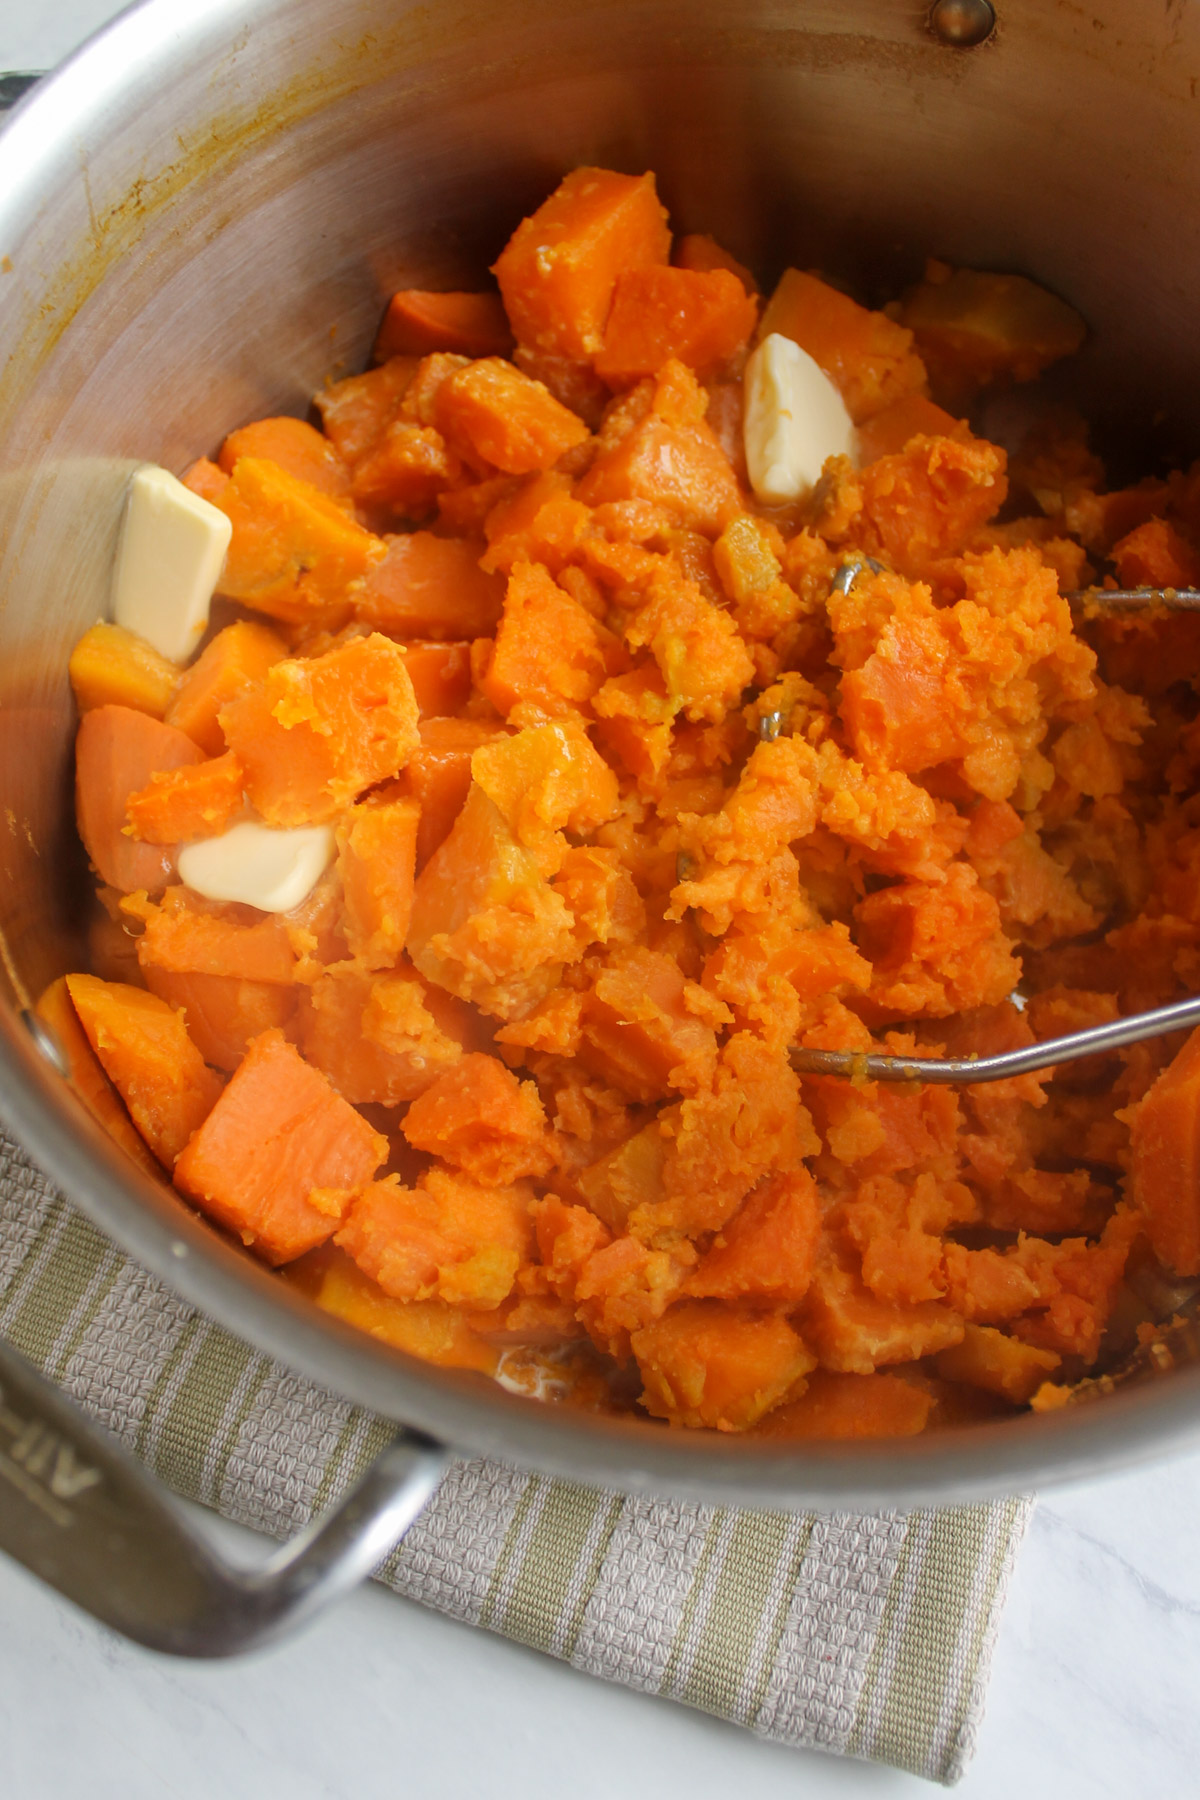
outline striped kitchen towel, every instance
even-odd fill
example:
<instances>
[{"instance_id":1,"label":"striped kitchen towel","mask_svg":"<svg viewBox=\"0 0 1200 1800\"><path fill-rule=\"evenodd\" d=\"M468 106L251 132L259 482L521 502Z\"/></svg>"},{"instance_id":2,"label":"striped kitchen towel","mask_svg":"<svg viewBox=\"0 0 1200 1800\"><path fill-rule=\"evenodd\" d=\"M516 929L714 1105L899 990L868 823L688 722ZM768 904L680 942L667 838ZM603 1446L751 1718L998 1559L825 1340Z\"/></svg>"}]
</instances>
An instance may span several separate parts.
<instances>
[{"instance_id":1,"label":"striped kitchen towel","mask_svg":"<svg viewBox=\"0 0 1200 1800\"><path fill-rule=\"evenodd\" d=\"M1004 1591L1031 1506L1026 1500L875 1516L734 1510L592 1490L487 1460L455 1464L424 1514L378 1574L397 1593L561 1658L590 1673L697 1707L784 1743L885 1762L947 1784L960 1777L973 1751ZM278 1538L289 1536L343 1492L394 1433L396 1427L325 1391L204 1319L109 1243L0 1134L0 1331L179 1492Z\"/></svg>"}]
</instances>

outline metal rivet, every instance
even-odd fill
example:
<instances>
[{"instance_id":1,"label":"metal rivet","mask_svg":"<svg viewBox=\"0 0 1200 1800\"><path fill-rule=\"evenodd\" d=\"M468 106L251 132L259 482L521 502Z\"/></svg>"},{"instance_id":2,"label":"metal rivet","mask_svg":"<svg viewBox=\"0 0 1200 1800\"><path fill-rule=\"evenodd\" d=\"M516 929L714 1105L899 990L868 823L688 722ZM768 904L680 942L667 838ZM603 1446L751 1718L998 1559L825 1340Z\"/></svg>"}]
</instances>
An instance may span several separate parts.
<instances>
[{"instance_id":1,"label":"metal rivet","mask_svg":"<svg viewBox=\"0 0 1200 1800\"><path fill-rule=\"evenodd\" d=\"M995 10L988 0L936 0L931 11L929 20L931 31L946 45L957 48L968 48L980 45L992 35L996 25Z\"/></svg>"}]
</instances>

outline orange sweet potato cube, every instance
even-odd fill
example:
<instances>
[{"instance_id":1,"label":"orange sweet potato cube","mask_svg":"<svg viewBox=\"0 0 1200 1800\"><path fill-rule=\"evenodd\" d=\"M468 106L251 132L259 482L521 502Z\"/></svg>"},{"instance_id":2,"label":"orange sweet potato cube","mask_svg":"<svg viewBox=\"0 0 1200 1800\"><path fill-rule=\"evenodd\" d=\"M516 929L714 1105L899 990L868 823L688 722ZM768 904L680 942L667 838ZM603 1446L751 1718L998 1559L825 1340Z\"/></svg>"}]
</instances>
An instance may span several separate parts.
<instances>
[{"instance_id":1,"label":"orange sweet potato cube","mask_svg":"<svg viewBox=\"0 0 1200 1800\"><path fill-rule=\"evenodd\" d=\"M498 734L473 753L472 777L499 809L520 843L530 847L545 845L560 830L583 836L613 818L619 807L618 781L582 728L575 722L531 725L511 735Z\"/></svg>"},{"instance_id":2,"label":"orange sweet potato cube","mask_svg":"<svg viewBox=\"0 0 1200 1800\"><path fill-rule=\"evenodd\" d=\"M437 391L436 423L448 442L464 456L490 465L504 473L518 475L551 468L567 451L585 442L590 435L587 426L542 384L501 358L487 357L473 362L447 379Z\"/></svg>"},{"instance_id":3,"label":"orange sweet potato cube","mask_svg":"<svg viewBox=\"0 0 1200 1800\"><path fill-rule=\"evenodd\" d=\"M189 1037L182 1016L162 1000L145 990L80 974L66 977L70 998L94 1052L126 1104L136 1127L159 1160L169 1171L194 1132L202 1125L221 1093L221 1081L206 1064Z\"/></svg>"},{"instance_id":4,"label":"orange sweet potato cube","mask_svg":"<svg viewBox=\"0 0 1200 1800\"><path fill-rule=\"evenodd\" d=\"M554 1151L540 1099L533 1082L522 1082L495 1057L470 1053L443 1074L409 1107L401 1129L410 1144L458 1167L485 1186L509 1185L523 1178L546 1175L554 1165Z\"/></svg>"},{"instance_id":5,"label":"orange sweet potato cube","mask_svg":"<svg viewBox=\"0 0 1200 1800\"><path fill-rule=\"evenodd\" d=\"M344 619L365 575L385 555L382 542L356 522L336 500L275 463L256 457L242 457L215 503L231 520L233 532L218 592L255 610L291 623Z\"/></svg>"},{"instance_id":6,"label":"orange sweet potato cube","mask_svg":"<svg viewBox=\"0 0 1200 1800\"><path fill-rule=\"evenodd\" d=\"M1113 545L1110 554L1121 586L1190 587L1200 581L1200 552L1170 521L1155 518L1128 533Z\"/></svg>"},{"instance_id":7,"label":"orange sweet potato cube","mask_svg":"<svg viewBox=\"0 0 1200 1800\"><path fill-rule=\"evenodd\" d=\"M90 628L76 644L69 660L69 675L80 714L102 705L114 704L145 712L155 719L163 719L182 676L178 665L167 660L145 640L117 625L102 621Z\"/></svg>"},{"instance_id":8,"label":"orange sweet potato cube","mask_svg":"<svg viewBox=\"0 0 1200 1800\"><path fill-rule=\"evenodd\" d=\"M599 352L617 278L624 271L646 265L666 263L671 245L665 210L658 199L652 174L635 177L595 168L574 169L534 213L521 222L493 269L518 343L530 349L588 363Z\"/></svg>"},{"instance_id":9,"label":"orange sweet potato cube","mask_svg":"<svg viewBox=\"0 0 1200 1800\"><path fill-rule=\"evenodd\" d=\"M626 271L617 280L602 349L595 361L596 372L614 387L627 386L644 377L655 375L672 357L700 372L730 360L749 338L757 324L757 306L736 274L720 267L707 272L656 266Z\"/></svg>"},{"instance_id":10,"label":"orange sweet potato cube","mask_svg":"<svg viewBox=\"0 0 1200 1800\"><path fill-rule=\"evenodd\" d=\"M1057 1352L1021 1342L996 1328L967 1322L962 1343L941 1352L937 1360L938 1373L942 1378L980 1388L1018 1405L1027 1403L1042 1383L1059 1368L1062 1358Z\"/></svg>"},{"instance_id":11,"label":"orange sweet potato cube","mask_svg":"<svg viewBox=\"0 0 1200 1800\"><path fill-rule=\"evenodd\" d=\"M346 964L327 971L303 991L292 1034L308 1062L323 1073L334 1088L353 1104L399 1105L414 1099L462 1056L461 1028L444 1014L438 998L408 969L371 977Z\"/></svg>"},{"instance_id":12,"label":"orange sweet potato cube","mask_svg":"<svg viewBox=\"0 0 1200 1800\"><path fill-rule=\"evenodd\" d=\"M478 1336L471 1327L462 1308L434 1299L422 1301L400 1301L386 1294L341 1251L317 1253L325 1262L314 1297L318 1307L376 1338L426 1362L445 1367L472 1369L492 1375L499 1359L498 1350Z\"/></svg>"},{"instance_id":13,"label":"orange sweet potato cube","mask_svg":"<svg viewBox=\"0 0 1200 1800\"><path fill-rule=\"evenodd\" d=\"M355 605L358 619L396 637L444 640L466 640L491 634L500 616L504 592L502 579L479 568L479 547L463 539L439 537L430 531L421 530L388 539L385 558L372 570Z\"/></svg>"},{"instance_id":14,"label":"orange sweet potato cube","mask_svg":"<svg viewBox=\"0 0 1200 1800\"><path fill-rule=\"evenodd\" d=\"M512 331L499 294L491 292L434 292L410 289L392 295L372 353L377 363L398 355L422 357L433 352L453 352L471 357L508 356L513 346Z\"/></svg>"},{"instance_id":15,"label":"orange sweet potato cube","mask_svg":"<svg viewBox=\"0 0 1200 1800\"><path fill-rule=\"evenodd\" d=\"M342 816L337 828L338 866L343 885L344 905L343 929L352 955L366 968L388 968L395 964L403 950L412 904L419 805L413 798L402 798L353 806Z\"/></svg>"},{"instance_id":16,"label":"orange sweet potato cube","mask_svg":"<svg viewBox=\"0 0 1200 1800\"><path fill-rule=\"evenodd\" d=\"M506 715L523 702L552 717L566 715L585 705L612 673L612 652L603 630L578 602L565 592L540 563L518 562L509 577L502 618L493 649L478 680L481 689L497 710Z\"/></svg>"},{"instance_id":17,"label":"orange sweet potato cube","mask_svg":"<svg viewBox=\"0 0 1200 1800\"><path fill-rule=\"evenodd\" d=\"M910 391L925 388L925 369L914 349L912 332L879 312L872 312L811 274L787 268L765 308L759 329L760 339L775 332L790 338L811 356L840 391L853 421L859 425Z\"/></svg>"},{"instance_id":18,"label":"orange sweet potato cube","mask_svg":"<svg viewBox=\"0 0 1200 1800\"><path fill-rule=\"evenodd\" d=\"M716 1042L712 1029L686 1008L686 980L675 958L668 953L631 945L614 950L583 1001L580 1061L634 1100L645 1103L664 1097L677 1085L687 1092L710 1073L715 1064Z\"/></svg>"},{"instance_id":19,"label":"orange sweet potato cube","mask_svg":"<svg viewBox=\"0 0 1200 1800\"><path fill-rule=\"evenodd\" d=\"M148 1148L145 1140L132 1122L127 1109L93 1049L71 998L66 977L60 977L50 984L38 999L35 1009L37 1016L49 1029L65 1059L69 1083L82 1103L108 1134L147 1174L159 1175L159 1164Z\"/></svg>"},{"instance_id":20,"label":"orange sweet potato cube","mask_svg":"<svg viewBox=\"0 0 1200 1800\"><path fill-rule=\"evenodd\" d=\"M417 878L408 938L409 953L417 969L431 982L503 1019L522 1018L560 981L562 966L578 956L571 915L547 878L543 854L520 844L497 807L476 783L472 787L451 832Z\"/></svg>"},{"instance_id":21,"label":"orange sweet potato cube","mask_svg":"<svg viewBox=\"0 0 1200 1800\"><path fill-rule=\"evenodd\" d=\"M814 1273L821 1218L815 1183L804 1167L770 1176L755 1188L720 1232L686 1285L691 1296L798 1305L805 1295Z\"/></svg>"},{"instance_id":22,"label":"orange sweet potato cube","mask_svg":"<svg viewBox=\"0 0 1200 1800\"><path fill-rule=\"evenodd\" d=\"M834 1256L819 1261L801 1316L805 1337L817 1354L822 1367L841 1372L868 1374L880 1365L917 1360L962 1342L964 1327L963 1317L939 1300L908 1304L880 1300L870 1293L849 1264Z\"/></svg>"},{"instance_id":23,"label":"orange sweet potato cube","mask_svg":"<svg viewBox=\"0 0 1200 1800\"><path fill-rule=\"evenodd\" d=\"M707 396L685 365L673 359L662 368L657 381L632 391L628 399L627 429L618 435L601 432L599 452L576 489L576 498L589 507L630 500L648 500L674 514L682 525L714 537L734 515L744 510L736 475L719 440L706 420Z\"/></svg>"},{"instance_id":24,"label":"orange sweet potato cube","mask_svg":"<svg viewBox=\"0 0 1200 1800\"><path fill-rule=\"evenodd\" d=\"M420 721L420 743L414 751L404 776L408 787L421 806L416 851L416 869L421 870L449 834L465 802L471 783L471 765L473 752L496 735L496 727L483 721L449 717L434 717Z\"/></svg>"},{"instance_id":25,"label":"orange sweet potato cube","mask_svg":"<svg viewBox=\"0 0 1200 1800\"><path fill-rule=\"evenodd\" d=\"M314 404L321 417L324 432L343 462L351 471L378 443L388 426L397 416L417 371L417 358L397 355L368 372L332 384L314 396Z\"/></svg>"},{"instance_id":26,"label":"orange sweet potato cube","mask_svg":"<svg viewBox=\"0 0 1200 1800\"><path fill-rule=\"evenodd\" d=\"M354 1202L336 1241L383 1290L398 1299L419 1300L437 1296L446 1301L484 1308L499 1306L511 1291L516 1271L533 1246L529 1190L523 1187L483 1188L464 1176L435 1168L427 1171L416 1188L406 1189L393 1179L368 1186Z\"/></svg>"},{"instance_id":27,"label":"orange sweet potato cube","mask_svg":"<svg viewBox=\"0 0 1200 1800\"><path fill-rule=\"evenodd\" d=\"M707 234L685 234L675 240L671 259L674 266L680 269L706 272L719 269L727 270L736 275L748 295L756 297L759 290L754 277L750 270Z\"/></svg>"},{"instance_id":28,"label":"orange sweet potato cube","mask_svg":"<svg viewBox=\"0 0 1200 1800\"><path fill-rule=\"evenodd\" d=\"M512 484L489 510L483 524L489 547L481 561L486 568L509 573L518 562L543 563L552 574L557 574L586 535L591 523L590 511L573 497L571 480L559 470L549 470Z\"/></svg>"},{"instance_id":29,"label":"orange sweet potato cube","mask_svg":"<svg viewBox=\"0 0 1200 1800\"><path fill-rule=\"evenodd\" d=\"M915 335L917 349L928 365L935 391L963 405L980 387L1001 377L1020 382L1032 380L1053 362L1079 350L1088 332L1083 318L1061 299L1023 276L949 267L931 260L924 280L905 295L900 317Z\"/></svg>"},{"instance_id":30,"label":"orange sweet potato cube","mask_svg":"<svg viewBox=\"0 0 1200 1800\"><path fill-rule=\"evenodd\" d=\"M125 809L132 837L156 845L184 843L222 833L244 808L243 767L231 751L223 755L152 776L148 785L130 796Z\"/></svg>"},{"instance_id":31,"label":"orange sweet potato cube","mask_svg":"<svg viewBox=\"0 0 1200 1800\"><path fill-rule=\"evenodd\" d=\"M613 1150L578 1174L575 1184L591 1211L614 1233L625 1234L631 1213L661 1203L665 1197L663 1177L671 1142L655 1119Z\"/></svg>"},{"instance_id":32,"label":"orange sweet potato cube","mask_svg":"<svg viewBox=\"0 0 1200 1800\"><path fill-rule=\"evenodd\" d=\"M188 1034L207 1063L230 1073L241 1063L252 1040L268 1029L289 1029L300 991L297 986L244 978L234 975L172 970L145 959L140 966L148 989L185 1017Z\"/></svg>"},{"instance_id":33,"label":"orange sweet potato cube","mask_svg":"<svg viewBox=\"0 0 1200 1800\"><path fill-rule=\"evenodd\" d=\"M633 1333L632 1346L645 1387L642 1402L651 1414L691 1428L744 1431L799 1387L817 1360L783 1317L750 1315L716 1300L684 1300L669 1308L661 1319Z\"/></svg>"},{"instance_id":34,"label":"orange sweet potato cube","mask_svg":"<svg viewBox=\"0 0 1200 1800\"><path fill-rule=\"evenodd\" d=\"M245 769L247 797L269 825L293 826L330 820L364 790L399 773L418 743L417 706L401 647L376 632L365 638L354 638L322 656L278 662L267 673L262 685L224 707L219 715L222 731Z\"/></svg>"},{"instance_id":35,"label":"orange sweet potato cube","mask_svg":"<svg viewBox=\"0 0 1200 1800\"><path fill-rule=\"evenodd\" d=\"M233 432L225 439L218 456L218 466L230 477L241 457L259 458L273 462L299 479L336 499L346 500L350 491L350 477L346 464L330 441L304 420L285 415L258 420Z\"/></svg>"},{"instance_id":36,"label":"orange sweet potato cube","mask_svg":"<svg viewBox=\"0 0 1200 1800\"><path fill-rule=\"evenodd\" d=\"M355 465L352 488L354 500L365 509L382 508L406 518L423 519L433 510L440 495L460 481L463 471L461 462L439 431L402 417L390 422L375 445Z\"/></svg>"},{"instance_id":37,"label":"orange sweet potato cube","mask_svg":"<svg viewBox=\"0 0 1200 1800\"><path fill-rule=\"evenodd\" d=\"M916 1435L925 1429L935 1404L934 1394L894 1373L850 1374L819 1369L811 1372L804 1394L783 1404L766 1416L755 1429L754 1436L802 1441L859 1439Z\"/></svg>"},{"instance_id":38,"label":"orange sweet potato cube","mask_svg":"<svg viewBox=\"0 0 1200 1800\"><path fill-rule=\"evenodd\" d=\"M229 477L218 465L207 458L200 458L189 467L182 478L183 484L202 498L214 503L227 486Z\"/></svg>"},{"instance_id":39,"label":"orange sweet potato cube","mask_svg":"<svg viewBox=\"0 0 1200 1800\"><path fill-rule=\"evenodd\" d=\"M218 718L221 708L263 680L268 669L287 655L286 643L270 627L253 621L238 621L220 630L185 673L166 714L166 722L185 732L208 756L219 757L227 746Z\"/></svg>"},{"instance_id":40,"label":"orange sweet potato cube","mask_svg":"<svg viewBox=\"0 0 1200 1800\"><path fill-rule=\"evenodd\" d=\"M126 809L130 796L144 789L154 775L203 762L203 753L185 733L130 707L108 704L85 712L76 739L76 813L79 832L90 859L105 884L122 892L159 889L175 878L175 844L142 844L125 833Z\"/></svg>"},{"instance_id":41,"label":"orange sweet potato cube","mask_svg":"<svg viewBox=\"0 0 1200 1800\"><path fill-rule=\"evenodd\" d=\"M1131 1111L1131 1179L1133 1199L1145 1215L1150 1240L1157 1255L1171 1271L1182 1276L1200 1274L1200 1032L1193 1032L1179 1053Z\"/></svg>"},{"instance_id":42,"label":"orange sweet potato cube","mask_svg":"<svg viewBox=\"0 0 1200 1800\"><path fill-rule=\"evenodd\" d=\"M175 1165L175 1184L210 1217L239 1236L263 1260L273 1265L289 1262L332 1236L354 1193L370 1181L387 1155L387 1143L275 1029L257 1037L222 1095Z\"/></svg>"},{"instance_id":43,"label":"orange sweet potato cube","mask_svg":"<svg viewBox=\"0 0 1200 1800\"><path fill-rule=\"evenodd\" d=\"M412 641L405 643L405 665L412 683L421 720L458 714L467 705L471 688L471 645L465 642Z\"/></svg>"},{"instance_id":44,"label":"orange sweet potato cube","mask_svg":"<svg viewBox=\"0 0 1200 1800\"><path fill-rule=\"evenodd\" d=\"M280 915L261 913L248 906L214 903L178 885L168 888L158 906L137 895L124 904L126 912L143 922L144 929L137 941L138 958L147 981L149 966L184 973L197 973L286 986L295 981L297 956L289 940L287 921Z\"/></svg>"},{"instance_id":45,"label":"orange sweet potato cube","mask_svg":"<svg viewBox=\"0 0 1200 1800\"><path fill-rule=\"evenodd\" d=\"M883 456L902 452L914 436L950 436L959 430L959 421L920 392L911 389L861 425L858 430L859 457L862 464L873 462Z\"/></svg>"}]
</instances>

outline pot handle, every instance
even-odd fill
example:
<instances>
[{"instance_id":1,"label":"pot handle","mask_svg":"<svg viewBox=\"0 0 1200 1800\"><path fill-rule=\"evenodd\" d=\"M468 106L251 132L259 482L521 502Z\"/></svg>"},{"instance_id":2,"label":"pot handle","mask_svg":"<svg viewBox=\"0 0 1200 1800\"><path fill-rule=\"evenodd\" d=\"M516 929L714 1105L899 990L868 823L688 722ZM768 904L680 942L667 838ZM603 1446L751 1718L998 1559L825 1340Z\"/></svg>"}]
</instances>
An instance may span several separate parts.
<instances>
[{"instance_id":1,"label":"pot handle","mask_svg":"<svg viewBox=\"0 0 1200 1800\"><path fill-rule=\"evenodd\" d=\"M108 1433L96 1425L10 1345L0 1340L0 1548L64 1596L116 1631L145 1647L180 1656L221 1657L251 1649L299 1626L369 1575L410 1527L435 1489L450 1457L445 1448L414 1432L399 1435L336 1506L256 1568L227 1563L174 1497Z\"/></svg>"}]
</instances>

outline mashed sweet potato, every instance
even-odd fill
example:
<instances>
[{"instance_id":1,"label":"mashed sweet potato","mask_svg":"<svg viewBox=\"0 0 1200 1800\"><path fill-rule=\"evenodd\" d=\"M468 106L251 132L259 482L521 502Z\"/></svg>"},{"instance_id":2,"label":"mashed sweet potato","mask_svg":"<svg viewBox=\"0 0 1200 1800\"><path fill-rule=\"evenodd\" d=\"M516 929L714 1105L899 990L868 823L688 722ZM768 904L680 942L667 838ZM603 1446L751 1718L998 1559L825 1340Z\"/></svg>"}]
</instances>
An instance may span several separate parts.
<instances>
[{"instance_id":1,"label":"mashed sweet potato","mask_svg":"<svg viewBox=\"0 0 1200 1800\"><path fill-rule=\"evenodd\" d=\"M1029 436L1008 455L959 413L989 385L1029 381L1083 335L1071 310L1030 283L939 266L885 315L794 269L763 304L749 273L708 238L672 240L652 177L583 169L519 226L494 268L500 292L393 298L372 365L315 397L321 429L283 418L243 426L186 478L232 521L221 624L186 671L112 625L92 629L71 661L80 708L77 818L100 887L93 968L48 997L87 1102L128 1143L133 1125L191 1202L340 1315L422 1357L676 1426L798 1438L903 1435L1052 1400L1143 1318L1148 1275L1200 1273L1200 1044L1145 1043L1088 1065L960 1091L797 1076L794 1045L963 1055L1006 1049L1194 990L1200 975L1200 637L1192 620L1089 618L1062 594L1090 579L1193 581L1200 566L1200 469L1112 493L1078 423L1031 401ZM839 389L858 429L858 458L830 457L816 491L787 509L753 502L741 450L741 369L764 330L794 338ZM333 864L291 914L207 901L178 882L179 847L243 819L332 828Z\"/></svg>"}]
</instances>

